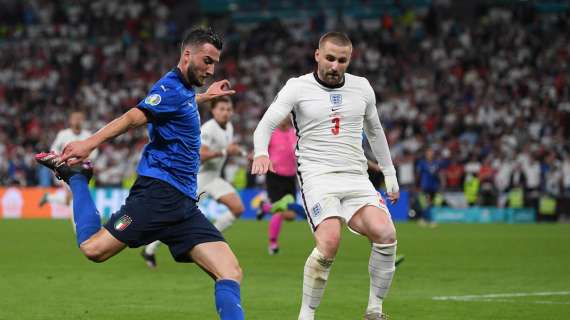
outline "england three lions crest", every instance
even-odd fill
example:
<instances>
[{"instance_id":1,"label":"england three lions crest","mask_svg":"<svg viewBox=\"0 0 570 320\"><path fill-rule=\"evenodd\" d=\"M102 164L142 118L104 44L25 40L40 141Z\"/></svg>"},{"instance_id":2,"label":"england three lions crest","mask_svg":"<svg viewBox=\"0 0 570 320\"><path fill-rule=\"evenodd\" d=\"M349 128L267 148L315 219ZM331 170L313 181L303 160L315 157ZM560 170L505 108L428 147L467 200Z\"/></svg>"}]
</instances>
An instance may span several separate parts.
<instances>
[{"instance_id":1,"label":"england three lions crest","mask_svg":"<svg viewBox=\"0 0 570 320\"><path fill-rule=\"evenodd\" d=\"M330 100L333 106L337 106L342 104L342 94L330 94Z\"/></svg>"}]
</instances>

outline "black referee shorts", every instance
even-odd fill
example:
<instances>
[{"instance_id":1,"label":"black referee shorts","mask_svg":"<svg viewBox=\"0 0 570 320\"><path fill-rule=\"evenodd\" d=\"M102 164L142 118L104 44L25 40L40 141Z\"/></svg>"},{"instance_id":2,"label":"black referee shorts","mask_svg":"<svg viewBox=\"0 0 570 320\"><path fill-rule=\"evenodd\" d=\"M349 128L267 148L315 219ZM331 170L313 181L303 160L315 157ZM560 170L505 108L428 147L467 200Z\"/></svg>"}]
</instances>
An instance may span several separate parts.
<instances>
[{"instance_id":1,"label":"black referee shorts","mask_svg":"<svg viewBox=\"0 0 570 320\"><path fill-rule=\"evenodd\" d=\"M277 201L287 194L291 194L294 198L296 195L296 176L283 176L270 172L268 172L266 176L266 184L268 196L272 203Z\"/></svg>"}]
</instances>

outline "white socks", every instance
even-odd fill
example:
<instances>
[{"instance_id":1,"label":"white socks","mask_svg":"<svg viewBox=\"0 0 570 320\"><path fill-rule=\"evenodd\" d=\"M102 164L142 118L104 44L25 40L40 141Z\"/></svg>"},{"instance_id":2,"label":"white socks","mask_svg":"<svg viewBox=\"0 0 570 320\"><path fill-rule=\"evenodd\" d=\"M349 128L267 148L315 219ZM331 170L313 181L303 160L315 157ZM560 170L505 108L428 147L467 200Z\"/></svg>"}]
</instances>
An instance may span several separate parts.
<instances>
[{"instance_id":1,"label":"white socks","mask_svg":"<svg viewBox=\"0 0 570 320\"><path fill-rule=\"evenodd\" d=\"M390 244L379 244L373 243L369 263L370 284L369 301L366 313L371 313L375 312L380 313L382 312L382 303L388 292L390 287L395 270L395 262L397 242Z\"/></svg>"},{"instance_id":2,"label":"white socks","mask_svg":"<svg viewBox=\"0 0 570 320\"><path fill-rule=\"evenodd\" d=\"M228 228L233 224L236 219L236 218L231 211L227 211L214 222L214 226L221 232L222 232Z\"/></svg>"},{"instance_id":3,"label":"white socks","mask_svg":"<svg viewBox=\"0 0 570 320\"><path fill-rule=\"evenodd\" d=\"M145 246L144 250L147 255L154 255L158 247L161 243L159 240L157 240Z\"/></svg>"},{"instance_id":4,"label":"white socks","mask_svg":"<svg viewBox=\"0 0 570 320\"><path fill-rule=\"evenodd\" d=\"M330 270L334 259L328 259L319 252L317 248L314 249L307 259L304 269L303 294L301 308L298 320L313 320L314 318L316 308L318 307L322 298Z\"/></svg>"}]
</instances>

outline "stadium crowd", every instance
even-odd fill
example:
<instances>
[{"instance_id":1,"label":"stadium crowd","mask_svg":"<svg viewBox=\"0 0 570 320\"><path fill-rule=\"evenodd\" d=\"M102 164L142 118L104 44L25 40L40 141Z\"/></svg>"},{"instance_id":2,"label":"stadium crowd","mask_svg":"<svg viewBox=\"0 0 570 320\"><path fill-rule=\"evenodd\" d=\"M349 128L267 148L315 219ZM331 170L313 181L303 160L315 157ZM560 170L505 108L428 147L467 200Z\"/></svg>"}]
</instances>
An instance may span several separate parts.
<instances>
[{"instance_id":1,"label":"stadium crowd","mask_svg":"<svg viewBox=\"0 0 570 320\"><path fill-rule=\"evenodd\" d=\"M315 45L322 30L336 28L346 31L354 42L353 58L349 72L368 78L376 91L379 112L398 169L400 185L411 189L428 191L461 190L475 178L479 185L477 203L495 202L498 194L514 187L558 197L570 194L570 18L568 12L541 14L529 7L519 10L499 7L483 8L471 19L454 19L445 6L433 6L425 10L402 8L400 14L385 14L365 23L341 16L318 15L308 21L287 23L277 20L264 21L249 29L229 22L226 26L224 55L215 77L229 79L236 90L234 125L237 140L251 148L253 131L264 111L288 78L312 71ZM89 129L94 130L139 102L153 82L175 65L178 49L176 45L187 22L173 19L173 1L156 1L149 2L97 0L52 2L36 1L3 3L0 8L0 178L1 184L48 185L53 183L49 175L33 162L33 153L48 149L58 130L65 128L68 112L78 109L86 111ZM97 184L118 186L133 174L139 151L146 141L144 130L138 129L104 146L97 161ZM203 106L203 121L208 118L207 107Z\"/></svg>"}]
</instances>

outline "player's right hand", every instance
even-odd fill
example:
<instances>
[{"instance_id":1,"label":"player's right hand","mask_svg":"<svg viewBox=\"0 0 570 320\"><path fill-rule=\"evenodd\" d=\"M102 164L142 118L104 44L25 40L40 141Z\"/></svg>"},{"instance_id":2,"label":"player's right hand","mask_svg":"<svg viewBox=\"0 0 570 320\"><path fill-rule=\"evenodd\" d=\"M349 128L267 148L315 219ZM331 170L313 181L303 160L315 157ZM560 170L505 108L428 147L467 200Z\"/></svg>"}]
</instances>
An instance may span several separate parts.
<instances>
[{"instance_id":1,"label":"player's right hand","mask_svg":"<svg viewBox=\"0 0 570 320\"><path fill-rule=\"evenodd\" d=\"M274 172L273 168L272 163L268 157L268 156L263 155L261 156L255 157L252 164L252 169L251 173L254 175L261 175L265 174L269 171Z\"/></svg>"},{"instance_id":2,"label":"player's right hand","mask_svg":"<svg viewBox=\"0 0 570 320\"><path fill-rule=\"evenodd\" d=\"M61 156L61 162L65 162L69 165L73 165L75 164L82 163L90 154L92 150L84 141L73 141L65 146Z\"/></svg>"},{"instance_id":3,"label":"player's right hand","mask_svg":"<svg viewBox=\"0 0 570 320\"><path fill-rule=\"evenodd\" d=\"M387 193L389 201L393 204L397 202L400 196L399 187L396 175L395 174L393 175L385 175L384 177L386 188Z\"/></svg>"}]
</instances>

